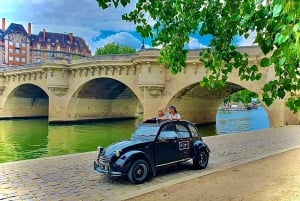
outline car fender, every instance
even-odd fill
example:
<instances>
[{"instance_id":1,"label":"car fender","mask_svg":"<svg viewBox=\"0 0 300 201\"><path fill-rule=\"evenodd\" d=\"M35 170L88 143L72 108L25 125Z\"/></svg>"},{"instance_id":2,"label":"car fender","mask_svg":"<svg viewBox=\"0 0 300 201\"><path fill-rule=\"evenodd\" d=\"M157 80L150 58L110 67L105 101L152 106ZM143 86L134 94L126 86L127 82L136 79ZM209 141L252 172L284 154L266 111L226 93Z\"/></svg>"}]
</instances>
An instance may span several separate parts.
<instances>
[{"instance_id":1,"label":"car fender","mask_svg":"<svg viewBox=\"0 0 300 201\"><path fill-rule=\"evenodd\" d=\"M194 151L195 156L201 149L205 149L207 152L208 154L210 151L210 150L208 146L202 141L198 140L194 141L193 145Z\"/></svg>"},{"instance_id":2,"label":"car fender","mask_svg":"<svg viewBox=\"0 0 300 201\"><path fill-rule=\"evenodd\" d=\"M132 163L137 159L143 159L147 161L149 165L150 170L154 176L156 175L156 171L155 166L153 162L153 160L151 160L147 154L142 151L138 150L132 150L134 151L129 151L120 156L114 164L114 166L113 164L115 170L122 172L123 175L126 175L128 172Z\"/></svg>"}]
</instances>

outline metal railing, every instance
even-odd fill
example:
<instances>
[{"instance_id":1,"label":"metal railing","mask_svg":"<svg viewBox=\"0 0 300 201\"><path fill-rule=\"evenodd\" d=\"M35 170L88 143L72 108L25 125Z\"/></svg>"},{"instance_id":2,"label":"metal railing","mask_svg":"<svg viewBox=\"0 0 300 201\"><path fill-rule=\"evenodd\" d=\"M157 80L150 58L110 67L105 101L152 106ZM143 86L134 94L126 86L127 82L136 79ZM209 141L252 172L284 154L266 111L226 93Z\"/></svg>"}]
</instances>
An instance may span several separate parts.
<instances>
[{"instance_id":1,"label":"metal railing","mask_svg":"<svg viewBox=\"0 0 300 201\"><path fill-rule=\"evenodd\" d=\"M38 63L40 64L28 64L16 66L0 66L0 72L8 72L18 70L33 69L39 66L41 66L42 63Z\"/></svg>"}]
</instances>

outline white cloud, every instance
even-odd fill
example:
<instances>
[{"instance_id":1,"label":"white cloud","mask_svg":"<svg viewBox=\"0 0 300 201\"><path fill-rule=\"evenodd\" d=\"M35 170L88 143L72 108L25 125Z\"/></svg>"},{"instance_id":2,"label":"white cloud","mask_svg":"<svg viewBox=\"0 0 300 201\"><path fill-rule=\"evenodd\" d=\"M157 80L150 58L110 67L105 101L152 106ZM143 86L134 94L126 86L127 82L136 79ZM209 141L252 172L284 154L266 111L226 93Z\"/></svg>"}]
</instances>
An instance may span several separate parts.
<instances>
[{"instance_id":1,"label":"white cloud","mask_svg":"<svg viewBox=\"0 0 300 201\"><path fill-rule=\"evenodd\" d=\"M237 36L236 42L235 42L237 46L251 46L255 45L254 41L256 37L256 32L251 32L248 38L247 39L242 36L238 37Z\"/></svg>"},{"instance_id":2,"label":"white cloud","mask_svg":"<svg viewBox=\"0 0 300 201\"><path fill-rule=\"evenodd\" d=\"M204 45L200 42L199 41L197 38L191 37L189 39L189 43L187 45L189 50L190 49L198 49L205 48L208 47Z\"/></svg>"},{"instance_id":3,"label":"white cloud","mask_svg":"<svg viewBox=\"0 0 300 201\"><path fill-rule=\"evenodd\" d=\"M121 16L124 12L128 12L134 8L135 4L131 4L125 8L121 6L116 9L113 7L103 10L98 6L97 0L86 0L82 1L66 0L56 0L52 1L46 0L6 0L6 3L0 5L0 13L6 18L8 23L14 22L27 25L27 23L31 22L33 26L33 30L37 33L42 30L35 30L34 27L44 27L48 30L53 29L50 27L55 27L60 28L54 32L62 32L69 27L74 27L76 26L94 30L127 31L135 31L135 26L131 23L122 21Z\"/></svg>"},{"instance_id":4,"label":"white cloud","mask_svg":"<svg viewBox=\"0 0 300 201\"><path fill-rule=\"evenodd\" d=\"M109 43L113 43L114 42L122 46L123 45L125 45L138 50L141 48L142 44L140 40L135 37L131 34L127 32L121 32L117 33L101 39L97 41L94 41L90 47L93 52L97 49L96 48L102 47L107 44Z\"/></svg>"}]
</instances>

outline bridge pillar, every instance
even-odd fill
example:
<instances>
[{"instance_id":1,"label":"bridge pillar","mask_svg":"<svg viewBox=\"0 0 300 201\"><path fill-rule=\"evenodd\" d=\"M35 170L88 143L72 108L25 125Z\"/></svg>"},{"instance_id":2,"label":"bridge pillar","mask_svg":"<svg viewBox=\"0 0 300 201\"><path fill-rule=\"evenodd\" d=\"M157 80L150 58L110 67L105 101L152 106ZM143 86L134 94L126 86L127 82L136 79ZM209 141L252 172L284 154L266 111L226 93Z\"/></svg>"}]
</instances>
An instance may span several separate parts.
<instances>
[{"instance_id":1,"label":"bridge pillar","mask_svg":"<svg viewBox=\"0 0 300 201\"><path fill-rule=\"evenodd\" d=\"M144 95L143 107L144 109L144 118L148 118L152 117L157 114L158 108L163 107L165 107L162 102L162 93L165 87L165 76L166 70L164 66L157 64L157 62L152 62L146 61L148 62L139 62L138 65L139 75L138 84Z\"/></svg>"},{"instance_id":2,"label":"bridge pillar","mask_svg":"<svg viewBox=\"0 0 300 201\"><path fill-rule=\"evenodd\" d=\"M3 111L2 113L3 107L3 92L5 88L5 78L2 73L1 75L0 73L0 115L2 115Z\"/></svg>"},{"instance_id":3,"label":"bridge pillar","mask_svg":"<svg viewBox=\"0 0 300 201\"><path fill-rule=\"evenodd\" d=\"M48 121L50 122L59 121L63 121L67 120L65 114L68 103L67 96L66 96L69 86L69 72L67 68L66 63L48 63L50 64L44 66L43 68L47 73L47 88L48 88L50 92L49 99L49 106Z\"/></svg>"},{"instance_id":4,"label":"bridge pillar","mask_svg":"<svg viewBox=\"0 0 300 201\"><path fill-rule=\"evenodd\" d=\"M49 106L48 121L51 122L63 122L67 120L66 117L65 113L67 108L68 103L67 105L66 97L62 95L57 95L57 93L53 91L51 91L51 96L49 96Z\"/></svg>"},{"instance_id":5,"label":"bridge pillar","mask_svg":"<svg viewBox=\"0 0 300 201\"><path fill-rule=\"evenodd\" d=\"M266 109L268 112L270 127L278 127L286 125L296 125L300 124L300 114L298 113L295 114L290 111L285 105L286 99L276 99L271 106L267 107L266 108Z\"/></svg>"}]
</instances>

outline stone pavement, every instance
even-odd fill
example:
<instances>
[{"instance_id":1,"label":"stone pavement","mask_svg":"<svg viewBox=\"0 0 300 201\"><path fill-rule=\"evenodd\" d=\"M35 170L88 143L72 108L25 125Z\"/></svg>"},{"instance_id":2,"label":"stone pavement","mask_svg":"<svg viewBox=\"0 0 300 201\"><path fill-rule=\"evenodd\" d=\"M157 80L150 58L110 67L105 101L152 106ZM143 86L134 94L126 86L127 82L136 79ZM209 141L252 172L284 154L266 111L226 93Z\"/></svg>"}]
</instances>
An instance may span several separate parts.
<instances>
[{"instance_id":1,"label":"stone pavement","mask_svg":"<svg viewBox=\"0 0 300 201\"><path fill-rule=\"evenodd\" d=\"M129 181L121 179L117 180L113 180L100 175L93 170L93 161L96 156L96 152L59 156L39 159L5 163L0 164L0 200L87 200L123 200L167 186L218 171L224 170L230 167L256 160L293 149L300 148L300 126L286 126L288 127L275 128L239 134L209 137L205 137L204 140L209 146L212 151L207 169L203 170L193 170L188 163L159 172L157 176L145 183L140 185L133 185Z\"/></svg>"}]
</instances>

